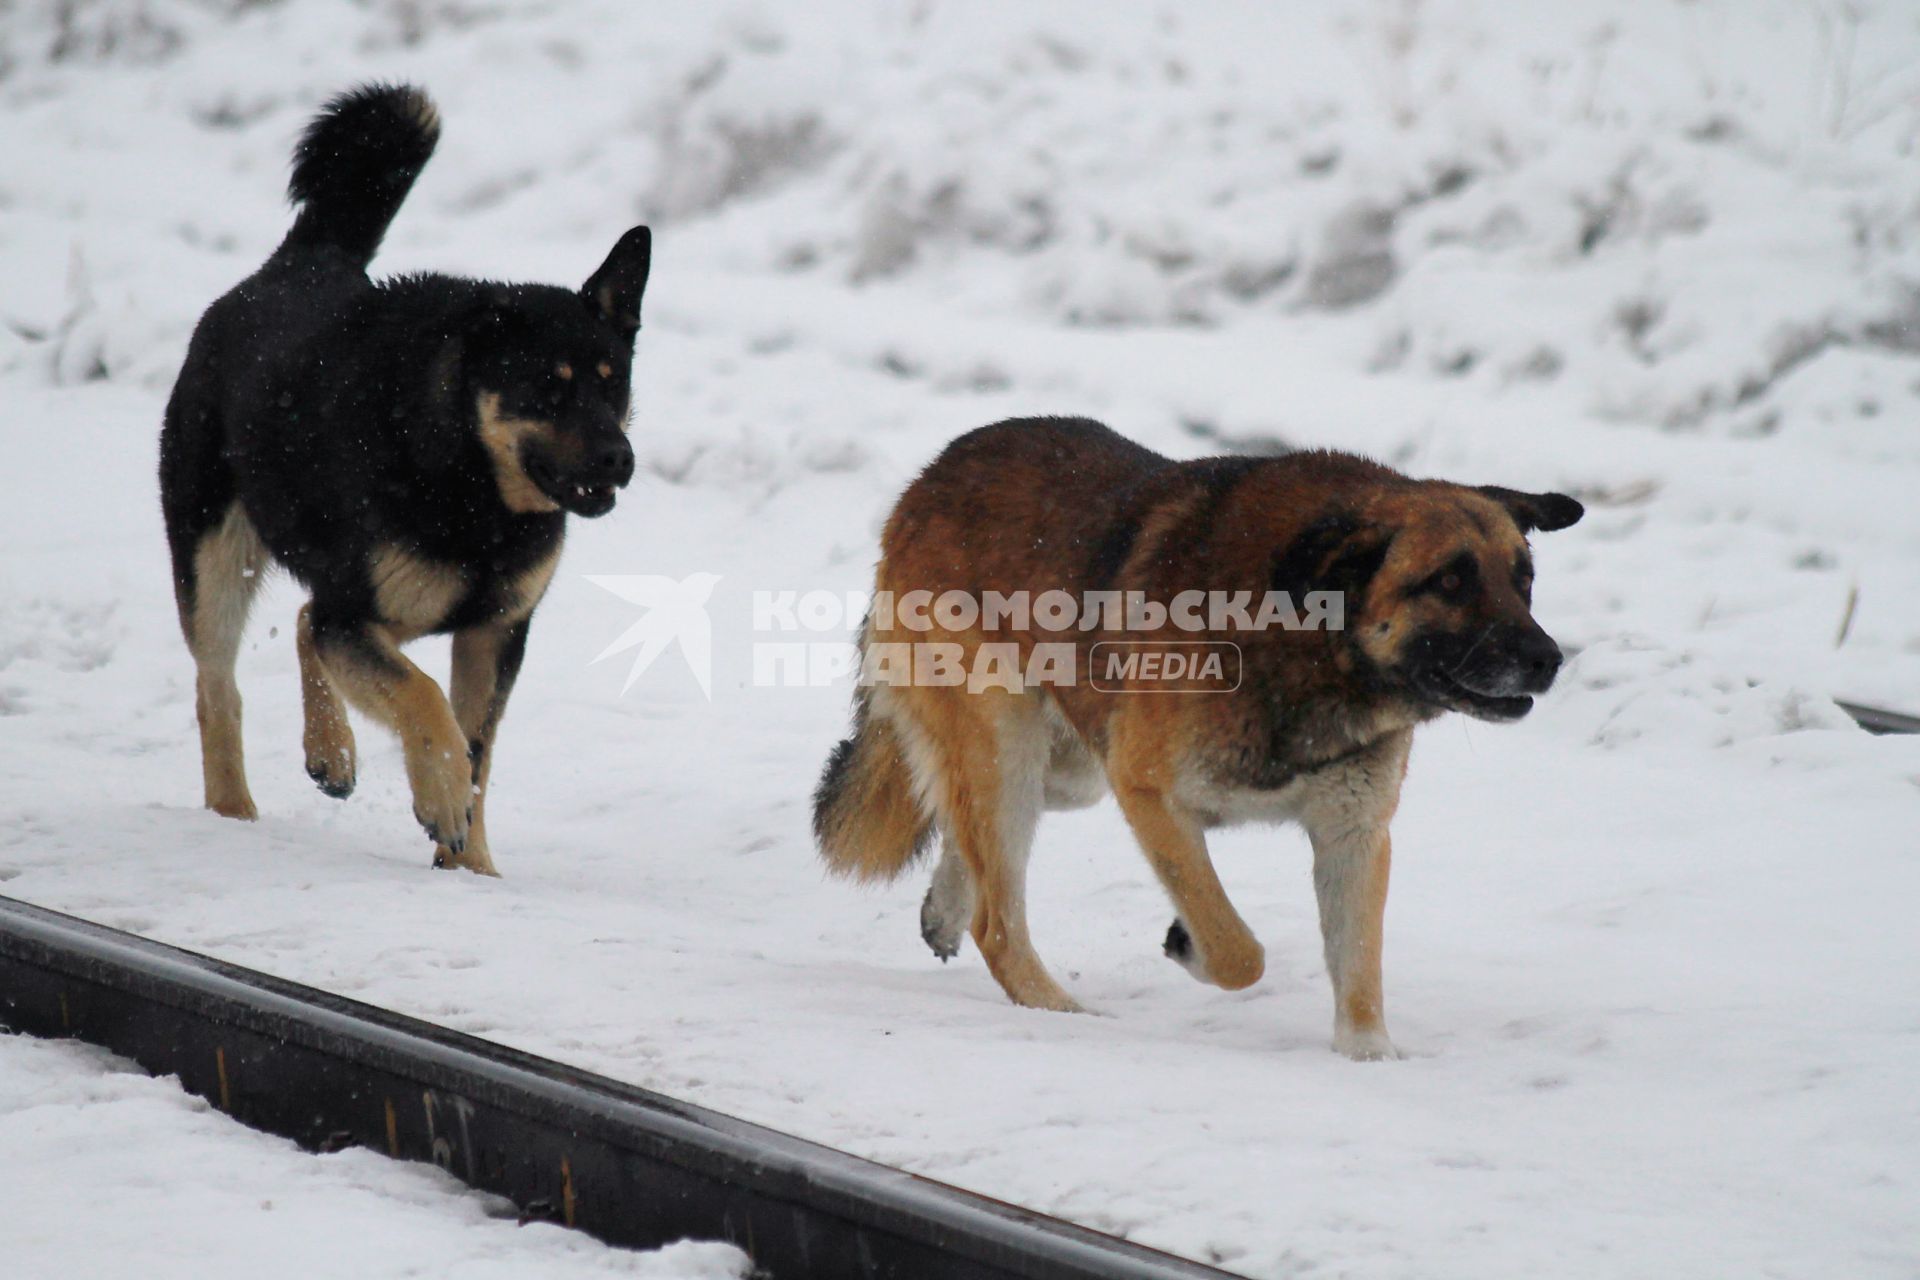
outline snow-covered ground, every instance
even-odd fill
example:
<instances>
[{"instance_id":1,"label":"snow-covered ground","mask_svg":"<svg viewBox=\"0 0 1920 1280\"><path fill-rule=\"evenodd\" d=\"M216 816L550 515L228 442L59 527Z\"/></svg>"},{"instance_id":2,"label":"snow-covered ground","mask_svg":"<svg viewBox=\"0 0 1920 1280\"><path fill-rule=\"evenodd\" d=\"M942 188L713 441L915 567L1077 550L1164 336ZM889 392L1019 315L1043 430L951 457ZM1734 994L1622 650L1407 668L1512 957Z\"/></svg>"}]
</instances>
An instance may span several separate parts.
<instances>
[{"instance_id":1,"label":"snow-covered ground","mask_svg":"<svg viewBox=\"0 0 1920 1280\"><path fill-rule=\"evenodd\" d=\"M430 1165L397 1163L361 1148L313 1158L290 1143L247 1130L176 1087L92 1046L0 1035L0 1203L4 1203L9 1275L24 1280L163 1280L272 1274L359 1280L445 1275L468 1277L641 1277L647 1280L736 1280L747 1270L743 1256L724 1244L684 1243L646 1254L609 1248L576 1233L543 1223L518 1224L511 1204L469 1190Z\"/></svg>"},{"instance_id":2,"label":"snow-covered ground","mask_svg":"<svg viewBox=\"0 0 1920 1280\"><path fill-rule=\"evenodd\" d=\"M32 7L0 22L0 891L378 1002L1257 1276L1913 1275L1920 1266L1920 941L1920 744L1855 731L1832 697L1920 709L1920 11L1897 3L864 4L278 5L156 0ZM970 950L942 968L917 938L918 878L875 893L825 881L808 848L806 793L845 721L846 687L757 688L751 659L752 629L753 592L862 589L890 499L948 437L998 416L1082 412L1182 456L1279 441L1365 450L1416 473L1577 492L1587 520L1538 542L1537 616L1578 656L1533 716L1513 728L1445 721L1422 732L1399 820L1386 962L1390 1021L1408 1061L1362 1068L1326 1052L1331 1010L1299 833L1243 829L1214 841L1226 883L1269 947L1268 978L1237 995L1199 987L1158 954L1169 911L1110 805L1042 826L1032 904L1038 948L1097 1018L1011 1008ZM257 825L201 813L190 665L175 628L152 473L159 410L197 312L278 241L287 144L326 94L371 77L418 79L438 97L447 130L379 265L577 280L632 221L652 221L657 250L636 379L640 478L607 520L575 526L503 732L488 819L504 881L427 873L396 750L363 731L360 791L344 806L319 795L301 771L290 583L264 593L241 665ZM670 652L623 693L628 659L593 660L639 613L587 575L713 575L713 699ZM32 1050L35 1077L78 1097L103 1068L73 1050ZM426 1173L385 1171L336 1156L382 1196L444 1196Z\"/></svg>"}]
</instances>

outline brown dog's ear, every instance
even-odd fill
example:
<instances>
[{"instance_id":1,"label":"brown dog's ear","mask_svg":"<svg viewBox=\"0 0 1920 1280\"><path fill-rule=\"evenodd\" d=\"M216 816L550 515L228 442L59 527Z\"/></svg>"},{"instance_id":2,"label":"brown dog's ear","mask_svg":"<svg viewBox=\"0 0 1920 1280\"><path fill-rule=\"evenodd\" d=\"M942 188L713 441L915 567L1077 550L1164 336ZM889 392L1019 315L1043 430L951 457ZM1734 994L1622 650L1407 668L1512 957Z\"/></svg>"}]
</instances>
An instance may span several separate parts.
<instances>
[{"instance_id":1,"label":"brown dog's ear","mask_svg":"<svg viewBox=\"0 0 1920 1280\"><path fill-rule=\"evenodd\" d=\"M1276 550L1268 579L1270 589L1287 593L1297 604L1308 591L1338 591L1359 597L1382 565L1392 539L1387 531L1366 525L1347 513L1335 512L1322 516L1300 530L1289 544Z\"/></svg>"},{"instance_id":2,"label":"brown dog's ear","mask_svg":"<svg viewBox=\"0 0 1920 1280\"><path fill-rule=\"evenodd\" d=\"M647 226L639 226L631 229L621 237L604 262L582 286L581 293L587 301L630 337L639 329L641 300L648 280L651 251L651 233Z\"/></svg>"},{"instance_id":3,"label":"brown dog's ear","mask_svg":"<svg viewBox=\"0 0 1920 1280\"><path fill-rule=\"evenodd\" d=\"M1527 493L1498 486L1479 486L1476 491L1502 505L1509 513L1524 535L1536 530L1554 531L1568 527L1580 520L1584 513L1584 505L1568 495L1557 493Z\"/></svg>"}]
</instances>

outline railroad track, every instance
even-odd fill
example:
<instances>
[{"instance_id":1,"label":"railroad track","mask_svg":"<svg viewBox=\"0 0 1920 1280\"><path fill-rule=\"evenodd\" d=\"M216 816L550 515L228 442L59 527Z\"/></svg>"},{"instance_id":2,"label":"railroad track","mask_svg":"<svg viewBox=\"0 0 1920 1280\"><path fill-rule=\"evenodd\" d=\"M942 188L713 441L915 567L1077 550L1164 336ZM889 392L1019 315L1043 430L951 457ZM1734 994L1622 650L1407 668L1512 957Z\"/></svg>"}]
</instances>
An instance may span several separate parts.
<instances>
[{"instance_id":1,"label":"railroad track","mask_svg":"<svg viewBox=\"0 0 1920 1280\"><path fill-rule=\"evenodd\" d=\"M429 1160L471 1186L508 1197L528 1218L558 1221L620 1246L653 1247L684 1238L728 1240L744 1249L771 1280L1145 1280L1149 1277L1225 1280L1228 1273L853 1156L678 1100L345 998L0 896L0 1025L35 1036L82 1038L131 1059L155 1075L176 1074L184 1087L246 1124L324 1152L358 1144L400 1159Z\"/></svg>"},{"instance_id":2,"label":"railroad track","mask_svg":"<svg viewBox=\"0 0 1920 1280\"><path fill-rule=\"evenodd\" d=\"M1836 704L1863 728L1874 734L1920 734L1920 717L1836 699Z\"/></svg>"}]
</instances>

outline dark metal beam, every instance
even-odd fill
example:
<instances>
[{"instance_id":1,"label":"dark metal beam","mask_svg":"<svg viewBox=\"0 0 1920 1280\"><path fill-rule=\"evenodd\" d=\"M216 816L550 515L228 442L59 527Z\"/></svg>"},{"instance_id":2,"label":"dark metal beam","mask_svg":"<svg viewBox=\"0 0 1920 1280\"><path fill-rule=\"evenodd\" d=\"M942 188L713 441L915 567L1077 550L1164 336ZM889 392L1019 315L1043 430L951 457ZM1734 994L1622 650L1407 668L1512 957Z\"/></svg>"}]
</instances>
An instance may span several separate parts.
<instances>
[{"instance_id":1,"label":"dark metal beam","mask_svg":"<svg viewBox=\"0 0 1920 1280\"><path fill-rule=\"evenodd\" d=\"M1920 717L1836 699L1836 704L1864 728L1875 734L1920 734Z\"/></svg>"},{"instance_id":2,"label":"dark metal beam","mask_svg":"<svg viewBox=\"0 0 1920 1280\"><path fill-rule=\"evenodd\" d=\"M1222 1272L641 1089L384 1010L0 896L0 1024L31 1035L80 1037L132 1059L154 1074L176 1074L184 1087L248 1124L322 1151L360 1144L403 1159L430 1160L472 1186L508 1197L526 1213L578 1227L612 1244L649 1248L683 1238L724 1239L739 1245L775 1280L849 1277L865 1280L1124 1280L1149 1277L1223 1280Z\"/></svg>"}]
</instances>

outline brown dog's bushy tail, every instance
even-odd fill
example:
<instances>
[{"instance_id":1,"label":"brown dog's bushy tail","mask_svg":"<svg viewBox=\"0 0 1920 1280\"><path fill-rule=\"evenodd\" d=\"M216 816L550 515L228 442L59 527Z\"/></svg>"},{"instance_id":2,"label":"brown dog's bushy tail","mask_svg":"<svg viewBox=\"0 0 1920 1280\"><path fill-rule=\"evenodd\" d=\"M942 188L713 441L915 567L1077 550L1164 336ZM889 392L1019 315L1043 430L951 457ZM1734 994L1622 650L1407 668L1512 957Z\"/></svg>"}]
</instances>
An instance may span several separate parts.
<instances>
[{"instance_id":1,"label":"brown dog's bushy tail","mask_svg":"<svg viewBox=\"0 0 1920 1280\"><path fill-rule=\"evenodd\" d=\"M934 824L919 802L898 727L885 714L875 714L871 704L872 690L864 686L857 693L853 734L838 744L831 753L813 797L813 830L823 858L833 873L864 881L888 880L897 876L926 849Z\"/></svg>"},{"instance_id":2,"label":"brown dog's bushy tail","mask_svg":"<svg viewBox=\"0 0 1920 1280\"><path fill-rule=\"evenodd\" d=\"M334 97L310 123L295 148L288 196L301 209L276 258L331 249L364 271L372 259L388 227L437 144L440 129L437 109L424 90L408 85L367 84Z\"/></svg>"}]
</instances>

